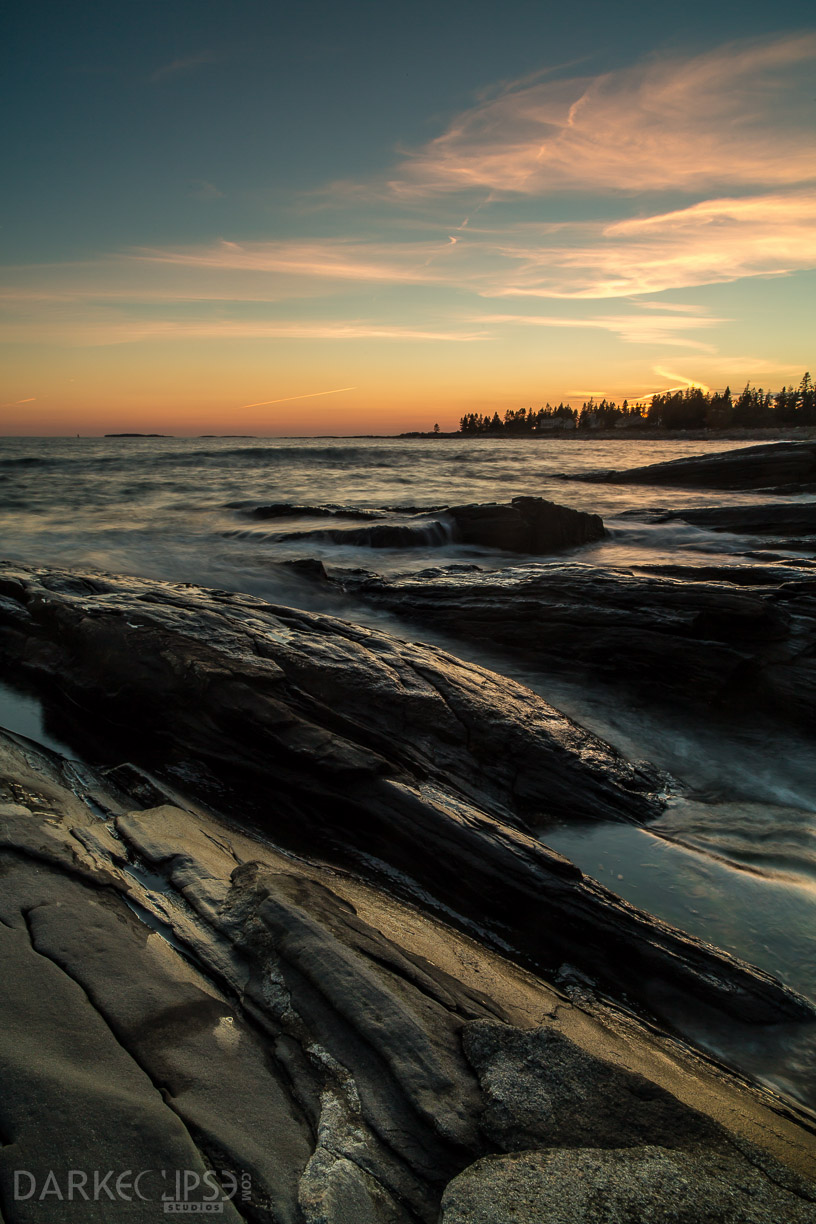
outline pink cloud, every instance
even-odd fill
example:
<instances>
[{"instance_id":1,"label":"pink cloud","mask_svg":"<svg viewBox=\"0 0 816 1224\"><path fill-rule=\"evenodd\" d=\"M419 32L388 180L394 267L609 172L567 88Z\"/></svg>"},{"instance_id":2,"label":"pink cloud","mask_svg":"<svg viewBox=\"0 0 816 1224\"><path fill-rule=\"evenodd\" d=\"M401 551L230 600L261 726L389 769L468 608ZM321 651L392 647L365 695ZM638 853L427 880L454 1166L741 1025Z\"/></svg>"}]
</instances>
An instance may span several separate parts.
<instances>
[{"instance_id":1,"label":"pink cloud","mask_svg":"<svg viewBox=\"0 0 816 1224\"><path fill-rule=\"evenodd\" d=\"M602 75L513 86L457 117L447 131L404 159L386 188L393 197L411 198L476 189L494 195L545 196L568 189L631 193L671 189L695 191L747 185L771 187L813 181L812 74L816 50L816 33L806 33L769 42L734 43L690 59L655 57L632 68Z\"/></svg>"},{"instance_id":2,"label":"pink cloud","mask_svg":"<svg viewBox=\"0 0 816 1224\"><path fill-rule=\"evenodd\" d=\"M752 276L779 276L816 266L816 190L738 199L716 199L671 212L609 224L577 227L569 244L533 243L523 234L503 247L504 254L516 266L500 282L481 290L485 296L525 296L559 298L601 298L620 297L733 281Z\"/></svg>"}]
</instances>

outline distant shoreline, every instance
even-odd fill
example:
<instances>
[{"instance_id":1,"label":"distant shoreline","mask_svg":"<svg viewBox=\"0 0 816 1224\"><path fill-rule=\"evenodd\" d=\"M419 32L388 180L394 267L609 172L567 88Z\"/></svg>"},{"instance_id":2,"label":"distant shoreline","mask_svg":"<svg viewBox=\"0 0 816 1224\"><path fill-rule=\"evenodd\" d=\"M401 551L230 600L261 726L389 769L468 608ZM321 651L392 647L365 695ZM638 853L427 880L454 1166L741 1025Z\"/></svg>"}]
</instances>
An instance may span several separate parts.
<instances>
[{"instance_id":1,"label":"distant shoreline","mask_svg":"<svg viewBox=\"0 0 816 1224\"><path fill-rule=\"evenodd\" d=\"M626 429L555 430L537 433L463 433L459 430L452 432L411 432L385 436L395 436L401 439L443 439L540 442L550 440L566 440L580 442L595 440L634 441L708 440L761 441L807 441L816 438L816 426L734 428L722 430L699 429L695 430L666 429L646 426L642 428L631 427Z\"/></svg>"},{"instance_id":2,"label":"distant shoreline","mask_svg":"<svg viewBox=\"0 0 816 1224\"><path fill-rule=\"evenodd\" d=\"M620 429L563 430L534 433L469 434L458 431L412 431L395 434L256 435L234 434L178 435L151 433L112 433L101 435L36 435L0 434L0 438L13 439L61 440L80 437L84 440L146 439L169 440L184 442L202 440L312 441L331 440L343 441L444 440L505 442L516 441L542 442L549 440L564 440L582 442L595 440L636 442L684 440L695 441L816 441L816 426L734 428L725 430L675 430L652 427Z\"/></svg>"}]
</instances>

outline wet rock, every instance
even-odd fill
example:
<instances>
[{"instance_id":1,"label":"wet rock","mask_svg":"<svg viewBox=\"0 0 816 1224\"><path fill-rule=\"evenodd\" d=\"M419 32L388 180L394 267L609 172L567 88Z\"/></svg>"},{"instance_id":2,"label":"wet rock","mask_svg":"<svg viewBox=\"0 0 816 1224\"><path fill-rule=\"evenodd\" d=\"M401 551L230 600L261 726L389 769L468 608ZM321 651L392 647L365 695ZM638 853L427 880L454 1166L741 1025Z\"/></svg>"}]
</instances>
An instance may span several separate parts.
<instances>
[{"instance_id":1,"label":"wet rock","mask_svg":"<svg viewBox=\"0 0 816 1224\"><path fill-rule=\"evenodd\" d=\"M280 566L293 572L297 575L316 583L325 584L329 581L327 572L322 562L316 558L306 557L280 562Z\"/></svg>"},{"instance_id":2,"label":"wet rock","mask_svg":"<svg viewBox=\"0 0 816 1224\"><path fill-rule=\"evenodd\" d=\"M796 492L800 486L813 484L816 479L816 442L779 442L690 457L618 471L610 471L571 476L570 479L697 488L734 489L770 489Z\"/></svg>"},{"instance_id":3,"label":"wet rock","mask_svg":"<svg viewBox=\"0 0 816 1224\"><path fill-rule=\"evenodd\" d=\"M243 502L226 503L226 508L239 510L247 517L260 521L285 518L339 518L365 520L383 517L382 513L372 509L360 509L331 505L298 505L290 503L270 503L261 505Z\"/></svg>"},{"instance_id":4,"label":"wet rock","mask_svg":"<svg viewBox=\"0 0 816 1224\"><path fill-rule=\"evenodd\" d=\"M751 535L812 536L816 531L816 503L795 503L697 507L661 512L654 514L654 521L680 520L717 531L737 532Z\"/></svg>"},{"instance_id":5,"label":"wet rock","mask_svg":"<svg viewBox=\"0 0 816 1224\"><path fill-rule=\"evenodd\" d=\"M438 518L417 523L377 523L364 528L328 529L290 533L279 538L289 541L319 539L341 545L396 549L426 548L444 545L453 541L497 550L538 555L576 547L599 540L606 534L601 517L565 507L537 497L518 497L507 503L462 505L443 509Z\"/></svg>"},{"instance_id":6,"label":"wet rock","mask_svg":"<svg viewBox=\"0 0 816 1224\"><path fill-rule=\"evenodd\" d=\"M41 579L32 572L19 602L33 617L21 631L15 615L0 616L0 653L46 684L58 666L77 699L91 707L116 706L129 729L136 717L149 739L162 738L234 767L270 770L300 793L335 787L341 778L364 785L386 777L410 786L453 784L463 796L522 828L544 816L642 820L657 816L663 805L656 795L668 783L658 770L634 765L521 685L440 651L325 616L272 606L252 597L125 579L100 578L92 598L88 586L52 572ZM18 590L5 569L8 590Z\"/></svg>"},{"instance_id":7,"label":"wet rock","mask_svg":"<svg viewBox=\"0 0 816 1224\"><path fill-rule=\"evenodd\" d=\"M436 547L448 543L451 537L449 528L441 520L417 524L391 523L379 523L361 528L327 529L287 533L277 538L289 542L305 540L318 540L346 546L399 550L404 549Z\"/></svg>"},{"instance_id":8,"label":"wet rock","mask_svg":"<svg viewBox=\"0 0 816 1224\"><path fill-rule=\"evenodd\" d=\"M466 505L447 508L446 517L454 522L457 539L465 543L514 552L538 555L575 547L601 539L606 533L600 516L579 511L536 497L516 497L508 504Z\"/></svg>"}]
</instances>

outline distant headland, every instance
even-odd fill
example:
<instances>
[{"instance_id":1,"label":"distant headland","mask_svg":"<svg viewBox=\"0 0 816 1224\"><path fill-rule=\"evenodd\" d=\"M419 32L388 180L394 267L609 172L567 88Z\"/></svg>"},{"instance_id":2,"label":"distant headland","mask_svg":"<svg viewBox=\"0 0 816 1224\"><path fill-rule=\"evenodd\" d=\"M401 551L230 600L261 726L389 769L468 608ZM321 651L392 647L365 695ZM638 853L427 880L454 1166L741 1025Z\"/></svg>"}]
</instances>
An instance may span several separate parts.
<instances>
[{"instance_id":1,"label":"distant headland","mask_svg":"<svg viewBox=\"0 0 816 1224\"><path fill-rule=\"evenodd\" d=\"M437 424L432 431L407 433L403 437L448 437L466 435L511 436L544 436L572 433L587 437L611 430L631 432L636 436L653 434L657 431L699 431L703 433L721 433L727 430L791 429L816 426L816 389L809 373L805 373L798 386L784 387L776 393L747 385L741 393L733 396L729 386L722 392L714 392L695 386L672 390L621 404L605 399L590 399L578 409L562 402L555 407L508 409L502 419L496 411L492 416L470 413L461 416L459 430L454 433L442 433Z\"/></svg>"}]
</instances>

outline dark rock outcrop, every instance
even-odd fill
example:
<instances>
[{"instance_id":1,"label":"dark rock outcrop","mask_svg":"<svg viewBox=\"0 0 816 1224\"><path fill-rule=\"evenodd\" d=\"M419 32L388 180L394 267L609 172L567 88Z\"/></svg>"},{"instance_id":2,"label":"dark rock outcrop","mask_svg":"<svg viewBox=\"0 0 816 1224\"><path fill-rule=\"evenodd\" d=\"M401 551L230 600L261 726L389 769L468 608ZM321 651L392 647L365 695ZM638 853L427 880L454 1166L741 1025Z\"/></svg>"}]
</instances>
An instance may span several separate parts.
<instances>
[{"instance_id":1,"label":"dark rock outcrop","mask_svg":"<svg viewBox=\"0 0 816 1224\"><path fill-rule=\"evenodd\" d=\"M551 818L645 820L659 813L666 778L647 766L632 766L602 742L564 718L528 689L449 655L323 616L274 607L252 597L145 581L5 565L0 580L0 654L8 664L21 659L27 676L46 685L53 679L110 753L123 753L266 830L281 844L321 853L428 904L543 970L554 971L567 959L595 976L611 991L625 990L657 1010L670 1011L679 994L696 996L748 1022L809 1015L810 1009L771 978L628 906L524 831Z\"/></svg>"},{"instance_id":2,"label":"dark rock outcrop","mask_svg":"<svg viewBox=\"0 0 816 1224\"><path fill-rule=\"evenodd\" d=\"M816 485L816 441L808 442L778 442L685 458L617 471L608 471L571 476L570 479L697 488L732 489L773 489L777 491L795 491L797 487Z\"/></svg>"},{"instance_id":3,"label":"dark rock outcrop","mask_svg":"<svg viewBox=\"0 0 816 1224\"><path fill-rule=\"evenodd\" d=\"M576 510L536 497L516 497L508 504L466 505L448 508L445 515L454 522L457 538L463 542L513 552L538 555L575 547L601 539L606 533L601 517Z\"/></svg>"},{"instance_id":4,"label":"dark rock outcrop","mask_svg":"<svg viewBox=\"0 0 816 1224\"><path fill-rule=\"evenodd\" d=\"M514 1030L489 1019L471 1021L462 1032L464 1052L479 1081L484 1106L479 1123L493 1145L506 1152L539 1147L626 1147L655 1143L674 1148L704 1140L711 1130L708 1120L691 1110L677 1110L677 1100L640 1076L594 1057L558 1032L542 1028L526 1031Z\"/></svg>"},{"instance_id":5,"label":"dark rock outcrop","mask_svg":"<svg viewBox=\"0 0 816 1224\"><path fill-rule=\"evenodd\" d=\"M523 659L529 665L573 674L579 671L660 705L740 716L762 712L812 735L812 711L816 695L816 578L790 579L791 571L763 571L763 582L695 581L693 571L685 568L681 579L554 562L472 574L457 569L426 571L393 579L350 573L340 575L346 590L405 618Z\"/></svg>"}]
</instances>

